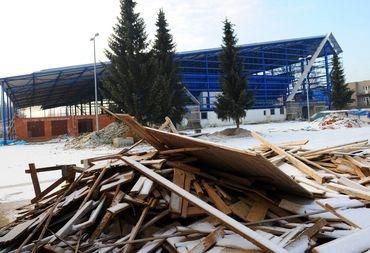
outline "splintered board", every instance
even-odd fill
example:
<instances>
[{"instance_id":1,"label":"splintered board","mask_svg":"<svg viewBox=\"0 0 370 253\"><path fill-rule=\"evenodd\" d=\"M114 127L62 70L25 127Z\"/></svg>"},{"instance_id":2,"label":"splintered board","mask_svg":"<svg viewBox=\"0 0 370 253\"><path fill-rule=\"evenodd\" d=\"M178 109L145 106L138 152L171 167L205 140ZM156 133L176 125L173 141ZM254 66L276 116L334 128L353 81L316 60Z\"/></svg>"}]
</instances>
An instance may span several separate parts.
<instances>
[{"instance_id":1,"label":"splintered board","mask_svg":"<svg viewBox=\"0 0 370 253\"><path fill-rule=\"evenodd\" d=\"M201 163L204 162L208 164L208 170L214 170L232 172L243 176L250 177L260 178L262 182L271 184L282 190L292 193L311 197L311 194L278 168L265 158L253 152L245 151L220 145L202 140L162 131L147 127L143 127L139 124L129 115L124 115L123 119L140 137L161 150L185 148L205 148L194 151L186 152L190 155L196 157ZM150 142L155 139L154 143ZM162 148L165 146L169 148Z\"/></svg>"}]
</instances>

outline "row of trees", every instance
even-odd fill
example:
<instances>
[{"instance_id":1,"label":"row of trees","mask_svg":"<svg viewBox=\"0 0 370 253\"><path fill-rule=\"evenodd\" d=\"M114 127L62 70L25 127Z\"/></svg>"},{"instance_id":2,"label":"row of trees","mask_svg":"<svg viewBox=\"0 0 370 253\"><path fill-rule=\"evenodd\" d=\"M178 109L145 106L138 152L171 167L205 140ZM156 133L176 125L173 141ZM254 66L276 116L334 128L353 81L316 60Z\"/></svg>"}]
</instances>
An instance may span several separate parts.
<instances>
[{"instance_id":1,"label":"row of trees","mask_svg":"<svg viewBox=\"0 0 370 253\"><path fill-rule=\"evenodd\" d=\"M106 50L106 56L111 62L109 69L110 74L104 83L104 90L115 103L115 111L120 111L134 115L141 122L147 124L158 124L164 121L165 116L169 116L174 122L179 122L184 114L184 91L177 74L177 68L174 60L175 52L175 45L166 20L165 14L162 9L159 11L156 24L157 28L154 42L151 48L149 46L144 21L135 10L136 3L132 0L120 0L121 10L119 18L109 42L109 50Z\"/></svg>"},{"instance_id":2,"label":"row of trees","mask_svg":"<svg viewBox=\"0 0 370 253\"><path fill-rule=\"evenodd\" d=\"M115 111L128 113L135 116L139 121L145 124L160 124L167 115L176 123L180 122L185 112L185 99L184 88L181 83L175 60L175 45L163 10L159 10L156 24L157 28L154 43L149 45L143 19L135 11L135 0L120 0L121 12L109 42L109 48L106 52L106 56L112 62L108 67L110 73L104 83L104 90L114 102ZM254 102L253 93L248 88L247 79L244 73L243 66L237 47L237 39L231 22L226 19L224 25L222 49L220 55L220 68L221 72L220 81L222 92L217 98L214 109L220 119L225 120L234 120L238 129L242 118L246 116L246 110L252 108ZM352 91L345 85L344 73L337 56L333 56L332 87L331 98L334 108L339 109L345 108L351 101Z\"/></svg>"},{"instance_id":3,"label":"row of trees","mask_svg":"<svg viewBox=\"0 0 370 253\"><path fill-rule=\"evenodd\" d=\"M175 45L163 10L159 11L156 24L157 28L154 42L151 48L147 40L144 21L135 10L136 3L132 0L120 0L121 12L109 42L109 48L105 54L112 64L108 66L110 73L104 83L104 90L114 102L114 110L134 115L141 122L147 124L160 124L166 116L169 116L176 123L180 122L185 112L185 100L184 89L180 81L175 60ZM222 120L234 120L239 128L240 119L245 116L245 110L253 106L253 94L247 90L247 84L236 45L237 41L232 24L227 19L224 23L224 33L222 51L220 58L222 75L220 81L223 92L217 99L215 111Z\"/></svg>"}]
</instances>

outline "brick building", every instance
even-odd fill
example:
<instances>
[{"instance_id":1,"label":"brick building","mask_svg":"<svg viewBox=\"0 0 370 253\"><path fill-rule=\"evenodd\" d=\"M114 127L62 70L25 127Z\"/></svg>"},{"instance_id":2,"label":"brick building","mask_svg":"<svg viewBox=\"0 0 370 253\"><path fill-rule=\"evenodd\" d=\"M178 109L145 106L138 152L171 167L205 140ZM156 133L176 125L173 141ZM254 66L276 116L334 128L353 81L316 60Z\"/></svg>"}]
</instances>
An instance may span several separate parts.
<instances>
[{"instance_id":1,"label":"brick building","mask_svg":"<svg viewBox=\"0 0 370 253\"><path fill-rule=\"evenodd\" d=\"M370 80L366 80L364 81L354 82L348 83L348 87L354 91L352 98L354 101L351 105L351 107L356 108L370 108Z\"/></svg>"}]
</instances>

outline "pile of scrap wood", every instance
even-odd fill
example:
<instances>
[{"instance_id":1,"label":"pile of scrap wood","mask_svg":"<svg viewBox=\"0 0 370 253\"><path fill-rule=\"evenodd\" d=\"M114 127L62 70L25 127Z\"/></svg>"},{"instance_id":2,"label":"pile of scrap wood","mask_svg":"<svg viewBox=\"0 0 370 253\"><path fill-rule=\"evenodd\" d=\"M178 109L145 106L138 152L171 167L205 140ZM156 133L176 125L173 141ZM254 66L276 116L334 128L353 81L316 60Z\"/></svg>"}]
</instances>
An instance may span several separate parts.
<instances>
[{"instance_id":1,"label":"pile of scrap wood","mask_svg":"<svg viewBox=\"0 0 370 253\"><path fill-rule=\"evenodd\" d=\"M36 195L31 204L18 210L18 218L12 223L0 229L0 252L194 252L283 252L364 252L370 248L370 211L367 207L370 197L370 165L367 140L318 150L304 150L305 141L291 142L273 145L256 133L252 135L261 141L261 145L251 150L238 150L196 139L141 126L131 116L123 115L126 124L154 148L145 152L127 148L116 154L83 160L83 167L69 165L46 168L36 168L32 163L26 172L31 174ZM37 173L60 169L63 177L46 190L40 191Z\"/></svg>"},{"instance_id":2,"label":"pile of scrap wood","mask_svg":"<svg viewBox=\"0 0 370 253\"><path fill-rule=\"evenodd\" d=\"M367 123L363 121L356 117L350 116L349 117L347 113L332 113L322 118L321 118L314 122L315 123L313 124L318 123L318 128L321 129L327 129L346 128L354 128L361 127Z\"/></svg>"}]
</instances>

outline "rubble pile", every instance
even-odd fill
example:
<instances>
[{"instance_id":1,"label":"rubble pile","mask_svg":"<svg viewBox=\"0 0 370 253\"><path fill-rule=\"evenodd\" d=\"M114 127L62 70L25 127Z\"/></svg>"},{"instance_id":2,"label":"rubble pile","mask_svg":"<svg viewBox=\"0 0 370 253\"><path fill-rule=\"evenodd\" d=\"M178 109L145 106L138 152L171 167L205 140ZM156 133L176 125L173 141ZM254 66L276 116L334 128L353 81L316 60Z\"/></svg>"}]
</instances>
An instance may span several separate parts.
<instances>
[{"instance_id":1,"label":"rubble pile","mask_svg":"<svg viewBox=\"0 0 370 253\"><path fill-rule=\"evenodd\" d=\"M342 113L332 113L320 119L317 121L319 129L326 129L347 128L354 128L361 127L366 123L359 119L354 117L349 117L348 114Z\"/></svg>"},{"instance_id":2,"label":"rubble pile","mask_svg":"<svg viewBox=\"0 0 370 253\"><path fill-rule=\"evenodd\" d=\"M304 149L307 140L277 144L270 143L259 134L252 132L253 137L261 141L261 145L251 150L239 150L193 138L150 128L144 128L128 115L123 115L123 119L130 128L154 148L145 152L133 150L135 145L116 154L82 160L83 167L70 165L42 168L31 167L25 172L31 174L36 196L30 204L18 210L17 220L0 229L0 249L4 252L186 252L337 252L364 252L370 248L370 208L370 159L368 140L314 150ZM47 189L40 191L37 174L57 169L62 171L62 177Z\"/></svg>"},{"instance_id":3,"label":"rubble pile","mask_svg":"<svg viewBox=\"0 0 370 253\"><path fill-rule=\"evenodd\" d=\"M114 122L103 128L98 131L96 131L89 133L83 134L67 141L64 148L73 149L94 148L103 145L111 145L114 138L121 137L126 137L129 130L128 126L121 122Z\"/></svg>"}]
</instances>

